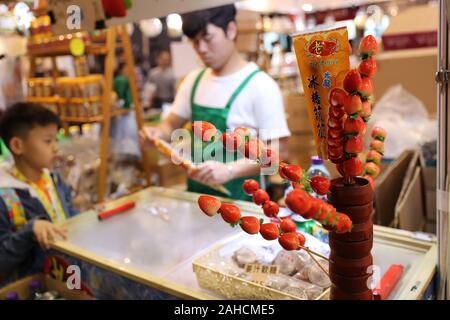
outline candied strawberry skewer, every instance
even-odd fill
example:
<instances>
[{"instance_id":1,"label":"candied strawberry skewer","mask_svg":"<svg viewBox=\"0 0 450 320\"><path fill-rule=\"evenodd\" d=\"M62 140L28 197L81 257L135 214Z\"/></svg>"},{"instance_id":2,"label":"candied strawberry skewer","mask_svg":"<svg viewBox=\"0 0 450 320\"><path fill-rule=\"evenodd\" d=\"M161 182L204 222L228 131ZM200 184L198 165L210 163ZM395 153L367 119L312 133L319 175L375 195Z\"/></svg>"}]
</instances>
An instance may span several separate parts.
<instances>
[{"instance_id":1,"label":"candied strawberry skewer","mask_svg":"<svg viewBox=\"0 0 450 320\"><path fill-rule=\"evenodd\" d=\"M296 227L294 222L290 219L279 220L279 223L263 223L262 219L258 220L256 217L250 216L241 217L241 212L239 207L233 204L222 203L220 200L212 196L207 195L203 195L198 197L198 204L201 210L207 215L211 217L219 212L223 220L233 226L240 225L243 230L244 231L250 234L256 234L259 232L264 239L269 240L277 240L285 250L305 250L308 254L316 256L329 261L329 259L318 253L304 246L306 240L303 234L296 232ZM249 184L254 184L253 182L246 184L246 190Z\"/></svg>"},{"instance_id":2,"label":"candied strawberry skewer","mask_svg":"<svg viewBox=\"0 0 450 320\"><path fill-rule=\"evenodd\" d=\"M383 128L379 127L374 127L371 133L373 140L370 145L370 151L366 154L365 173L364 179L365 177L370 183L373 189L375 185L375 179L379 176L381 169L380 170L381 159L384 153L384 142L386 138L387 134Z\"/></svg>"},{"instance_id":3,"label":"candied strawberry skewer","mask_svg":"<svg viewBox=\"0 0 450 320\"><path fill-rule=\"evenodd\" d=\"M339 114L335 109L338 100L335 93L343 89L334 88L330 91L329 102L330 103L328 141L329 157L337 166L338 171L343 175L345 184L355 184L354 177L363 175L365 171L368 181L372 183L373 178L379 174L379 170L377 162L379 158L373 151L368 154L368 161L363 165L358 155L363 152L363 137L366 132L366 123L371 115L373 99L373 90L372 77L376 74L377 66L374 57L378 50L376 39L372 36L367 36L362 39L359 48L359 53L362 60L357 69L350 70L347 74L343 82L343 88L347 94L343 100L343 108L346 114L346 117L343 124L342 136L338 135L334 129L336 118ZM339 144L339 140L344 146L343 155L344 161L333 161L335 146ZM384 147L381 141L374 141L371 145L371 149L381 154L380 150Z\"/></svg>"}]
</instances>

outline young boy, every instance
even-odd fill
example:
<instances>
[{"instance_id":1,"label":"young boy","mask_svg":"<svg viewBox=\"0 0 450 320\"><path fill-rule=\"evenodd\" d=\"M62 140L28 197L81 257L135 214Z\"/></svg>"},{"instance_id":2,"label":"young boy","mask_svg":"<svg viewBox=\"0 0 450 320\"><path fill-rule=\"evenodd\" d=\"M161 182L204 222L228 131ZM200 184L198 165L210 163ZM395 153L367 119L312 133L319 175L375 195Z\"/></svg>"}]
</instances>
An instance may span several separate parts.
<instances>
[{"instance_id":1,"label":"young boy","mask_svg":"<svg viewBox=\"0 0 450 320\"><path fill-rule=\"evenodd\" d=\"M59 122L58 116L42 106L25 103L18 103L6 110L0 119L0 135L13 156L14 165L0 165L0 286L19 277L38 272L42 269L45 253L50 247L51 242L60 238L66 239L67 231L58 225L77 213L71 206L69 189L64 185L59 176L50 172L57 155L57 143L56 138Z\"/></svg>"}]
</instances>

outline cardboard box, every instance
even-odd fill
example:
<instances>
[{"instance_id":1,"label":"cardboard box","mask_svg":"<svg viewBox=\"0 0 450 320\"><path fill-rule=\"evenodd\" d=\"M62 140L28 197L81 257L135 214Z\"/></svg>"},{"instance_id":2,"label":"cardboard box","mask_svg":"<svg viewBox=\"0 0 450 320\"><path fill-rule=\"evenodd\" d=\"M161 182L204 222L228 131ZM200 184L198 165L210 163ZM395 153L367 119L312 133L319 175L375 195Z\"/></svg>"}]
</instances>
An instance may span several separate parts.
<instances>
[{"instance_id":1,"label":"cardboard box","mask_svg":"<svg viewBox=\"0 0 450 320\"><path fill-rule=\"evenodd\" d=\"M428 167L422 166L422 180L424 192L425 200L425 206L426 218L431 222L436 222L436 212L437 208L436 207L437 201L436 197L437 183L436 184L437 174L436 167Z\"/></svg>"},{"instance_id":2,"label":"cardboard box","mask_svg":"<svg viewBox=\"0 0 450 320\"><path fill-rule=\"evenodd\" d=\"M167 160L168 159L161 159L158 164L158 166L152 168L152 172L154 172L157 176L157 185L164 187L171 187L175 185L186 183L187 179L186 173L183 169Z\"/></svg>"},{"instance_id":3,"label":"cardboard box","mask_svg":"<svg viewBox=\"0 0 450 320\"><path fill-rule=\"evenodd\" d=\"M420 100L425 106L430 116L433 117L437 114L437 103L436 92L435 73L437 69L437 48L426 48L420 49L403 50L390 52L383 52L376 56L378 71L373 79L373 83L376 99L379 100L389 88L400 83L403 88Z\"/></svg>"},{"instance_id":4,"label":"cardboard box","mask_svg":"<svg viewBox=\"0 0 450 320\"><path fill-rule=\"evenodd\" d=\"M316 155L316 151L313 137L312 133L305 133L303 134L294 134L290 136L288 141L289 157L289 161L292 163L301 165L305 169L309 168L310 164L310 160L312 156Z\"/></svg>"},{"instance_id":5,"label":"cardboard box","mask_svg":"<svg viewBox=\"0 0 450 320\"><path fill-rule=\"evenodd\" d=\"M424 231L428 233L436 234L436 221L432 221L428 220L426 222L425 229Z\"/></svg>"},{"instance_id":6,"label":"cardboard box","mask_svg":"<svg viewBox=\"0 0 450 320\"><path fill-rule=\"evenodd\" d=\"M38 280L43 286L46 291L57 291L64 299L69 300L95 300L95 298L89 295L85 292L80 290L70 290L67 286L65 282L59 281L52 278L46 275L42 274L38 274L21 279L0 289L0 300L4 300L7 293L10 292L16 292L18 295L20 300L27 300L29 296L29 283L33 280Z\"/></svg>"},{"instance_id":7,"label":"cardboard box","mask_svg":"<svg viewBox=\"0 0 450 320\"><path fill-rule=\"evenodd\" d=\"M388 167L386 171L382 172L376 181L376 186L374 192L374 203L375 213L374 222L379 225L385 226L389 226L393 225L395 214L395 208L400 196L404 182L404 178L412 160L414 157L415 151L405 151Z\"/></svg>"},{"instance_id":8,"label":"cardboard box","mask_svg":"<svg viewBox=\"0 0 450 320\"><path fill-rule=\"evenodd\" d=\"M288 126L292 134L297 134L312 133L312 129L311 124L309 118L307 106L305 98L303 94L295 93L286 93L284 96L285 111L287 120Z\"/></svg>"},{"instance_id":9,"label":"cardboard box","mask_svg":"<svg viewBox=\"0 0 450 320\"><path fill-rule=\"evenodd\" d=\"M413 176L402 198L397 203L395 209L395 221L394 225L399 227L400 229L412 231L421 231L425 229L425 212L422 188L421 179L421 169L418 165L415 169Z\"/></svg>"}]
</instances>

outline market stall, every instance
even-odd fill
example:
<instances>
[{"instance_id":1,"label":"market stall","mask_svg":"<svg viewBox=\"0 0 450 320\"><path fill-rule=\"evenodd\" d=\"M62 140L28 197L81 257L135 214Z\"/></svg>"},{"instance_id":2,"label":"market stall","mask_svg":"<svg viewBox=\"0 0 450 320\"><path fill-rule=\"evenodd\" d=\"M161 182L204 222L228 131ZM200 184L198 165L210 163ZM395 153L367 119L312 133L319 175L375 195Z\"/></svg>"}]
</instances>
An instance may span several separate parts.
<instances>
[{"instance_id":1,"label":"market stall","mask_svg":"<svg viewBox=\"0 0 450 320\"><path fill-rule=\"evenodd\" d=\"M90 211L68 222L70 241L55 243L51 256L59 262L58 266L64 261L69 265L80 265L82 282L97 299L149 299L164 298L203 299L246 299L255 298L300 299L299 297L267 286L255 284L243 277L230 273L232 261L228 261L230 267L219 269L210 256L220 248L229 247L228 251L238 249L246 243L257 243L262 246L268 246L269 242L262 239L252 239L238 229L234 229L217 221L211 221L201 213L196 204L197 195L159 188L151 188L108 205L113 207L130 200L136 201L136 208L102 221L98 219L96 211ZM400 279L387 299L427 299L433 296L435 268L434 262L437 254L435 238L423 239L414 233L379 227L375 228L373 256L374 264L380 267L379 275L383 275L391 265L402 265L404 269ZM263 217L261 210L254 205L236 202L249 214ZM327 289L319 299L328 299Z\"/></svg>"},{"instance_id":2,"label":"market stall","mask_svg":"<svg viewBox=\"0 0 450 320\"><path fill-rule=\"evenodd\" d=\"M137 60L150 60L149 50L169 51L177 62L176 85L200 64L177 22L155 17L229 4L234 0L200 1L116 1L76 2L90 16L75 34L65 21L61 3L49 0L34 7L26 55L30 66L26 73L26 101L43 105L59 116L64 127L57 133L61 148L56 169L72 189L73 202L82 213L62 223L68 230L68 240L53 243L41 272L0 289L0 299L27 299L30 284L38 280L68 299L154 299L393 300L445 299L448 295L448 182L447 111L448 1L439 1L438 49L435 43L437 24L431 19L422 25L411 23L425 10L431 17L438 14L436 3L397 1L358 1L357 6L350 6L348 1L282 1L238 1L237 51L244 57L266 72L267 79L277 84L284 107L282 122L286 121L290 135L286 145L290 155L284 160L273 147L252 136L252 126L236 128L222 136L220 131L229 124L211 125L221 116L201 115L180 125L203 149L217 144L228 152L240 152L259 169L275 169L265 176L260 174L237 184L201 182L204 191L218 197L202 198L200 193L186 191L199 164L176 153L181 143L147 136L148 150L139 142L138 131L144 127L156 128L166 120L172 103L166 103L161 110L143 110L145 85L140 83L139 72L148 72ZM436 51L438 58L438 111L436 116L433 82ZM12 162L10 151L0 142L0 165ZM193 82L190 104L203 108L194 101L203 72ZM227 199L239 192L251 202ZM64 289L64 283L77 288L75 295ZM13 5L6 11L1 14L11 18ZM225 166L229 176L235 173L233 166ZM246 87L254 73L238 87ZM288 245L280 238L291 235ZM119 97L126 77L125 94ZM255 224L244 225L246 216ZM240 95L234 91L230 103ZM132 141L119 139L129 134ZM117 125L122 117L128 122Z\"/></svg>"}]
</instances>

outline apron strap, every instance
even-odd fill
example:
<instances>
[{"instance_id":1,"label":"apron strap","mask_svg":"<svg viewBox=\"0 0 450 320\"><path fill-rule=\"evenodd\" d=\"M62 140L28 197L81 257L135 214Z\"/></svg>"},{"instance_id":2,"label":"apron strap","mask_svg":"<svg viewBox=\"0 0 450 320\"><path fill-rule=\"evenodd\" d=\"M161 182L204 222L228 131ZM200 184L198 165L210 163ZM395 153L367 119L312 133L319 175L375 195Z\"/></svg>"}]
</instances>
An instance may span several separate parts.
<instances>
[{"instance_id":1,"label":"apron strap","mask_svg":"<svg viewBox=\"0 0 450 320\"><path fill-rule=\"evenodd\" d=\"M248 76L247 77L239 86L232 95L229 100L225 108L227 109L231 108L231 106L237 97L243 90L252 79L254 76L260 72L261 72L261 69L257 69Z\"/></svg>"},{"instance_id":2,"label":"apron strap","mask_svg":"<svg viewBox=\"0 0 450 320\"><path fill-rule=\"evenodd\" d=\"M197 91L200 81L204 75L207 69L205 68L200 72L196 78L193 86L191 92L191 106L194 105L195 95Z\"/></svg>"}]
</instances>

